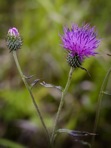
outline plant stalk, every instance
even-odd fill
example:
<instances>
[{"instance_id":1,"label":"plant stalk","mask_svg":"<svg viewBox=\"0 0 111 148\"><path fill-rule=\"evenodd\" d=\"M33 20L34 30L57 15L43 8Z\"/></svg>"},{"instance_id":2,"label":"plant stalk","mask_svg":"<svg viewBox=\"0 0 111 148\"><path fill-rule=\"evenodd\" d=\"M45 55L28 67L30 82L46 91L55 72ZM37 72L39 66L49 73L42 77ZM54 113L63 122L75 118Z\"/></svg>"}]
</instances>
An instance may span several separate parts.
<instances>
[{"instance_id":1,"label":"plant stalk","mask_svg":"<svg viewBox=\"0 0 111 148\"><path fill-rule=\"evenodd\" d=\"M19 64L17 56L16 51L13 51L13 55L17 68L22 79L26 87L26 88L28 91L32 100L35 107L38 115L42 124L47 135L50 142L50 138L49 133L46 126L42 116L40 112L39 108L36 102L32 93L31 88L26 80L26 79L23 73Z\"/></svg>"},{"instance_id":2,"label":"plant stalk","mask_svg":"<svg viewBox=\"0 0 111 148\"><path fill-rule=\"evenodd\" d=\"M55 120L53 129L51 139L51 144L53 145L54 140L55 138L55 134L57 126L57 125L60 115L63 105L64 101L64 98L67 92L71 82L72 76L74 70L71 66L69 73L67 82L65 87L63 91L62 90L62 94L60 102L57 113L56 118Z\"/></svg>"},{"instance_id":3,"label":"plant stalk","mask_svg":"<svg viewBox=\"0 0 111 148\"><path fill-rule=\"evenodd\" d=\"M97 128L99 120L99 118L101 107L102 100L103 96L103 92L105 91L107 84L108 79L111 72L111 68L110 68L105 76L105 77L101 86L100 93L99 94L97 106L97 110L95 120L94 126L93 133L96 133ZM95 135L93 135L92 140L92 146L91 147L93 148L95 139Z\"/></svg>"}]
</instances>

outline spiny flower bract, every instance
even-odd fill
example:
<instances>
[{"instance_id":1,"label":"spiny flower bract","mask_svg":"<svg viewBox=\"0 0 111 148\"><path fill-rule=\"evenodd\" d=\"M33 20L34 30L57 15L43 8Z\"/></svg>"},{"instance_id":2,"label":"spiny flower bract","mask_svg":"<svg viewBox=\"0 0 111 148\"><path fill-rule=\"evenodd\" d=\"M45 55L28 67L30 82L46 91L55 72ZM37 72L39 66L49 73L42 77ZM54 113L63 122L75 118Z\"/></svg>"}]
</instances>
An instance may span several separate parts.
<instances>
[{"instance_id":1,"label":"spiny flower bract","mask_svg":"<svg viewBox=\"0 0 111 148\"><path fill-rule=\"evenodd\" d=\"M84 59L85 58L91 56L93 56L98 53L95 51L99 45L100 41L101 40L97 39L97 33L95 31L95 27L92 27L91 29L90 25L87 24L81 27L78 27L78 25L74 25L76 24L72 25L71 29L70 29L66 27L64 27L64 34L62 35L61 36L62 41L62 45L68 52L67 60L70 66L75 67L79 67Z\"/></svg>"}]
</instances>

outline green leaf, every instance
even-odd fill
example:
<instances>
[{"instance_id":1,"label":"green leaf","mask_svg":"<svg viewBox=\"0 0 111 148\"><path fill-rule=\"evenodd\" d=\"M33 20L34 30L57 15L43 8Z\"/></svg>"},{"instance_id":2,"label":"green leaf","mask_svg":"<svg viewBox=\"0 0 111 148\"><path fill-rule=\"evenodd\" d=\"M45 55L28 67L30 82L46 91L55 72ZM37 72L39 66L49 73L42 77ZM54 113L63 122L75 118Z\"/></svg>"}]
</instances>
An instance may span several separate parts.
<instances>
[{"instance_id":1,"label":"green leaf","mask_svg":"<svg viewBox=\"0 0 111 148\"><path fill-rule=\"evenodd\" d=\"M26 148L26 147L16 143L8 140L6 139L0 139L0 146L4 146L10 148Z\"/></svg>"}]
</instances>

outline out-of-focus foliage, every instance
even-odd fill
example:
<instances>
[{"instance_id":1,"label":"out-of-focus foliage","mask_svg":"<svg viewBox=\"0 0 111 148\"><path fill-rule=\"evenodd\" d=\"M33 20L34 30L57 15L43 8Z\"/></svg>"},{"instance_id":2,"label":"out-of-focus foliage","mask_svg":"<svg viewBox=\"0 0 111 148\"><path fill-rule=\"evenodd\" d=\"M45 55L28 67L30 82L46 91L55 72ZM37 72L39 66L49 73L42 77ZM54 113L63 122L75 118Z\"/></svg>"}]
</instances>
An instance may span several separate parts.
<instances>
[{"instance_id":1,"label":"out-of-focus foliage","mask_svg":"<svg viewBox=\"0 0 111 148\"><path fill-rule=\"evenodd\" d=\"M41 134L40 130L41 124L37 115L36 116L36 111L19 75L11 54L6 47L5 39L9 28L14 26L18 29L23 39L23 46L18 52L18 57L24 74L28 76L34 74L34 77L28 82L31 83L35 78L40 78L42 82L44 79L45 82L64 87L66 82L69 69L69 67L66 61L66 54L60 45L61 41L59 36L62 32L63 26L71 26L72 23L76 23L80 25L84 23L89 23L93 26L95 26L98 32L98 36L102 39L101 44L98 50L99 54L95 57L86 59L83 65L91 73L91 79L85 71L78 69L74 72L72 82L65 100L65 104L60 118L59 127L63 128L83 130L90 132L93 131L96 108L100 88L105 75L111 64L111 57L106 54L110 53L111 39L111 0L89 0L48 0L2 0L0 3L0 132L0 137L23 144L24 146L33 147L39 147L44 143L44 139L40 138ZM52 130L52 126L60 99L61 92L52 88L44 88L38 84L33 88L33 93L39 106L46 123L50 131ZM95 148L111 147L110 139L111 135L111 118L110 114L111 108L111 101L110 96L104 95L102 100L99 124L98 125L97 131L99 135L96 140ZM74 142L73 138L61 135L57 139L57 147L85 147L81 144ZM111 78L109 78L107 90L110 94L111 91L111 86L110 84ZM33 130L39 130L40 135L34 133ZM19 132L24 130L24 124L28 125L24 132ZM91 142L91 139L84 139ZM25 121L20 125L21 121L21 120ZM32 131L34 136L30 136Z\"/></svg>"}]
</instances>

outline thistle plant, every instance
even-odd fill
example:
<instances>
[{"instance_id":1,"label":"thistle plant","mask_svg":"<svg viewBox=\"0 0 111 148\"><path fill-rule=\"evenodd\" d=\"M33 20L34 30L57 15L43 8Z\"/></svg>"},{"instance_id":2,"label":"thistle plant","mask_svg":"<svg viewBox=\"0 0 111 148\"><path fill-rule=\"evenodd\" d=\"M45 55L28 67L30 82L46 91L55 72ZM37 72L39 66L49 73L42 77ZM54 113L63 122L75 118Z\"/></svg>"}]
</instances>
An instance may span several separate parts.
<instances>
[{"instance_id":1,"label":"thistle plant","mask_svg":"<svg viewBox=\"0 0 111 148\"><path fill-rule=\"evenodd\" d=\"M17 50L21 48L22 42L21 36L20 35L17 29L13 27L14 28L9 29L7 37L7 45L9 49L12 53L17 67L23 81L32 99L34 105L37 111L39 117L47 135L49 139L50 143L52 147L54 146L54 142L57 134L62 132L64 133L65 132L69 134L74 136L81 135L95 135L92 133L84 132L74 131L66 129L58 129L58 123L60 116L61 111L64 103L64 99L66 95L70 85L73 73L77 67L87 71L82 65L83 61L88 57L94 56L97 54L96 50L99 45L100 41L101 40L97 39L97 34L94 27L91 28L90 25L87 24L80 27L79 26L74 24L75 25L72 25L70 29L68 27L64 27L63 32L64 32L63 35L60 35L62 43L63 44L61 44L65 51L67 51L67 56L66 60L70 67L70 71L69 72L67 81L65 86L63 90L62 91L60 102L54 124L53 129L51 136L50 136L45 123L41 114L38 106L36 102L32 93L30 85L28 84L26 76L23 73L19 64L18 59L16 54ZM53 87L54 86L49 84L49 85L44 82L45 83L41 83L42 85L47 86ZM54 87L57 88L59 87Z\"/></svg>"},{"instance_id":2,"label":"thistle plant","mask_svg":"<svg viewBox=\"0 0 111 148\"><path fill-rule=\"evenodd\" d=\"M46 126L42 116L39 108L32 93L31 86L28 84L27 79L27 78L23 73L18 60L17 56L16 51L21 48L22 44L22 40L20 35L18 31L14 26L13 28L9 29L7 37L7 47L9 48L10 52L12 52L17 68L22 79L25 85L27 90L28 90L30 96L35 107L38 115L45 131L48 137L48 138L50 142L49 134Z\"/></svg>"},{"instance_id":3,"label":"thistle plant","mask_svg":"<svg viewBox=\"0 0 111 148\"><path fill-rule=\"evenodd\" d=\"M62 109L64 101L64 98L67 92L71 82L73 71L74 73L74 69L79 68L86 69L81 66L83 62L83 60L87 57L93 56L98 53L95 51L99 45L100 41L101 40L97 39L97 35L94 28L95 27L91 28L87 23L85 26L79 27L78 26L74 24L75 25L72 25L71 29L64 27L64 34L59 36L61 36L62 43L62 47L67 51L67 61L70 67L71 67L69 72L68 79L66 83L66 85L63 91L62 90L62 94L59 106L56 117L53 130L51 140L53 144L54 140L54 139L56 131L57 125L60 115L60 113Z\"/></svg>"}]
</instances>

